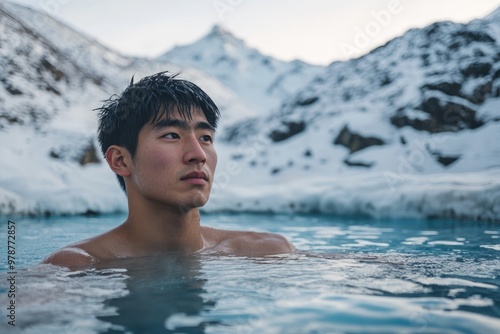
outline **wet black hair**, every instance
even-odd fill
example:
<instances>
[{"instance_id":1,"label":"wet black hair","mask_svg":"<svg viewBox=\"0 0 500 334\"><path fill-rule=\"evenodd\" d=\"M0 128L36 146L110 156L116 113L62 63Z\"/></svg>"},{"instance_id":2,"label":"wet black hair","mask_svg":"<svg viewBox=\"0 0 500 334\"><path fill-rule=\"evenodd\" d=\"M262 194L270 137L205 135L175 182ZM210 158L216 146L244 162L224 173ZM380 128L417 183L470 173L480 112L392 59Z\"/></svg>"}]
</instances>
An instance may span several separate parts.
<instances>
[{"instance_id":1,"label":"wet black hair","mask_svg":"<svg viewBox=\"0 0 500 334\"><path fill-rule=\"evenodd\" d=\"M118 145L126 148L134 158L137 147L139 130L148 122L153 123L164 116L168 119L176 110L184 119L191 120L193 110L198 109L202 111L210 125L216 129L220 113L214 102L200 87L189 81L176 78L178 74L174 74L164 71L144 78L134 84L133 76L129 85L121 95L112 95L109 99L104 101L103 106L95 109L98 113L99 122L98 127L98 140L100 144L101 150L104 155L111 145ZM126 187L123 177L117 175L120 186L126 193Z\"/></svg>"}]
</instances>

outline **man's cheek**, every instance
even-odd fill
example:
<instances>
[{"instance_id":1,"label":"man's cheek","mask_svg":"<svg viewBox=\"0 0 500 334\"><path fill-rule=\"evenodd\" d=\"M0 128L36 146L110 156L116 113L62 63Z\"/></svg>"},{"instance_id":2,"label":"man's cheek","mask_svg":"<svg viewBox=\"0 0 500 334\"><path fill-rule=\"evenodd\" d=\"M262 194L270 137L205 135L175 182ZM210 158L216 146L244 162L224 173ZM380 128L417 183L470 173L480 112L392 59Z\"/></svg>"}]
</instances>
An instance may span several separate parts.
<instances>
[{"instance_id":1,"label":"man's cheek","mask_svg":"<svg viewBox=\"0 0 500 334\"><path fill-rule=\"evenodd\" d=\"M156 154L154 152L151 156L151 166L155 172L164 172L171 168L172 162L172 161L168 155L164 154Z\"/></svg>"},{"instance_id":2,"label":"man's cheek","mask_svg":"<svg viewBox=\"0 0 500 334\"><path fill-rule=\"evenodd\" d=\"M213 166L212 167L214 171L217 165L218 159L218 157L216 152L215 149L212 153L212 159L210 159L214 162L212 162Z\"/></svg>"}]
</instances>

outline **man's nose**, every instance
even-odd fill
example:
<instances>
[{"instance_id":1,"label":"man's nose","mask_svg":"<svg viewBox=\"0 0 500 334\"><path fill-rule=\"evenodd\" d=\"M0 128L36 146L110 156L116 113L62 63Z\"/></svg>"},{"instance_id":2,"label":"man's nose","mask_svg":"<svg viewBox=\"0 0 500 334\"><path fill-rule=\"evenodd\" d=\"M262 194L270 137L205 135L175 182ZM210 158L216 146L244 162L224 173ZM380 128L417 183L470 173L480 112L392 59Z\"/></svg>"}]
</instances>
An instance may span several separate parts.
<instances>
[{"instance_id":1,"label":"man's nose","mask_svg":"<svg viewBox=\"0 0 500 334\"><path fill-rule=\"evenodd\" d=\"M207 157L198 139L195 135L190 135L185 145L184 156L184 162L187 164L204 164Z\"/></svg>"}]
</instances>

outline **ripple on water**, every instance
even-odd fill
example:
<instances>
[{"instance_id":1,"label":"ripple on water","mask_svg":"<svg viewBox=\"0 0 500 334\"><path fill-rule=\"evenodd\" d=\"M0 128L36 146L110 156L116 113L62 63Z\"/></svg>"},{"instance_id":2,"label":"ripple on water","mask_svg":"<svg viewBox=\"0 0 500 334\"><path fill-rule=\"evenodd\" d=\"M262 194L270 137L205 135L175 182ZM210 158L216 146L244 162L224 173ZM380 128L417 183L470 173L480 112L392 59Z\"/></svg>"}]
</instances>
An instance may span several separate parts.
<instances>
[{"instance_id":1,"label":"ripple on water","mask_svg":"<svg viewBox=\"0 0 500 334\"><path fill-rule=\"evenodd\" d=\"M480 245L481 248L493 249L494 250L500 251L500 244L495 244L497 245Z\"/></svg>"},{"instance_id":2,"label":"ripple on water","mask_svg":"<svg viewBox=\"0 0 500 334\"><path fill-rule=\"evenodd\" d=\"M213 215L207 219L208 226L244 228L249 226L286 235L301 251L294 255L257 258L221 257L208 255L163 257L119 262L91 270L70 271L50 266L43 266L18 272L19 304L19 333L53 333L152 332L259 333L291 333L293 328L299 333L327 333L331 332L368 333L493 333L500 328L500 260L497 255L500 232L495 224L440 222L413 222L343 221L326 217ZM72 224L44 224L43 238L27 237L29 244L19 245L19 260L31 265L48 254L47 239L61 245L74 241L60 235L80 230L75 239L87 237L89 220ZM0 274L0 305L7 305L5 272ZM5 322L0 322L0 333L9 332ZM36 231L42 223L37 221L29 231ZM107 228L100 219L93 224ZM53 234L59 234L57 239L49 239ZM0 315L5 317L3 306Z\"/></svg>"}]
</instances>

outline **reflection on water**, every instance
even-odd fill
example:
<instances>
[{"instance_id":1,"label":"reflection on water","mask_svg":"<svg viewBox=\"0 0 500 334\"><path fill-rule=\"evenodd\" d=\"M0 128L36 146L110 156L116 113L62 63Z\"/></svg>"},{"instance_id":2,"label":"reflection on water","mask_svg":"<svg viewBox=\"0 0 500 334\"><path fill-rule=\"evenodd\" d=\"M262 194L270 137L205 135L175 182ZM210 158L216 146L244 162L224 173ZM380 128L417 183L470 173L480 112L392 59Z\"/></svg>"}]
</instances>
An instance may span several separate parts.
<instances>
[{"instance_id":1,"label":"reflection on water","mask_svg":"<svg viewBox=\"0 0 500 334\"><path fill-rule=\"evenodd\" d=\"M49 265L42 265L32 269L20 271L17 276L19 293L16 301L18 306L16 328L10 328L4 321L0 326L1 333L129 333L205 333L206 324L217 324L215 320L204 320L192 321L202 312L208 312L215 303L208 299L203 299L205 279L201 277L201 263L198 255L169 254L161 256L117 260L99 264L96 268L78 271L73 271ZM7 305L6 295L2 293L0 300L2 305ZM166 319L174 319L170 323Z\"/></svg>"},{"instance_id":2,"label":"reflection on water","mask_svg":"<svg viewBox=\"0 0 500 334\"><path fill-rule=\"evenodd\" d=\"M247 333L294 333L293 328L298 333L395 333L405 332L442 333L493 333L500 325L500 285L498 280L499 260L478 261L449 256L418 256L398 254L367 254L346 252L341 254L303 252L295 255L258 258L220 257L208 255L172 255L122 260L105 263L94 269L73 272L47 265L19 272L18 322L14 331L3 322L0 326L1 333ZM1 293L0 303L6 306L5 294Z\"/></svg>"},{"instance_id":3,"label":"reflection on water","mask_svg":"<svg viewBox=\"0 0 500 334\"><path fill-rule=\"evenodd\" d=\"M115 268L126 269L128 277L125 282L129 294L110 299L105 302L106 307L111 307L118 310L117 314L101 316L97 318L112 324L106 333L123 333L124 329L136 333L203 333L206 325L205 321L186 321L185 326L180 325L174 328L165 320L175 316L184 315L188 318L195 319L200 313L209 311L214 302L202 298L205 280L201 276L201 265L199 257L195 255L173 255L121 260L107 263L102 265L108 268Z\"/></svg>"}]
</instances>

